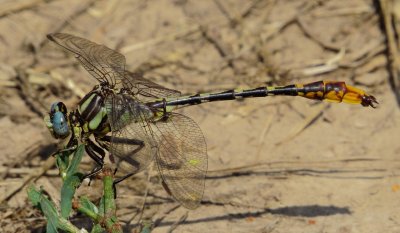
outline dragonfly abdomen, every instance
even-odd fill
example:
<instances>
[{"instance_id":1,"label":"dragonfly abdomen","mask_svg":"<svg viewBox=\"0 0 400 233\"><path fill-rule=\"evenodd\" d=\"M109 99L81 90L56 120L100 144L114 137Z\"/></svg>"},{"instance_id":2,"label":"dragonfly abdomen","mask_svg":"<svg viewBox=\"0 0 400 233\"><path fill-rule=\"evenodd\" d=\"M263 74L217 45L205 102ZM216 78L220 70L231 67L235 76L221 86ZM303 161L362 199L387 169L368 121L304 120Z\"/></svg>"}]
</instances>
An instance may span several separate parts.
<instances>
[{"instance_id":1,"label":"dragonfly abdomen","mask_svg":"<svg viewBox=\"0 0 400 233\"><path fill-rule=\"evenodd\" d=\"M188 97L189 104L199 104L205 102L222 101L227 100L231 100L243 98L256 97L263 97L267 96L268 92L266 88L263 87L250 90L230 90L218 93L203 94L199 94L192 96Z\"/></svg>"},{"instance_id":2,"label":"dragonfly abdomen","mask_svg":"<svg viewBox=\"0 0 400 233\"><path fill-rule=\"evenodd\" d=\"M258 88L250 90L230 90L218 93L208 93L198 94L191 96L186 97L182 97L178 99L171 100L167 100L165 103L166 106L176 106L195 105L208 102L219 101L231 100L244 98L257 97L264 97L268 95L268 90L264 87L260 87L262 88ZM154 108L162 108L164 104L162 100L148 104Z\"/></svg>"},{"instance_id":3,"label":"dragonfly abdomen","mask_svg":"<svg viewBox=\"0 0 400 233\"><path fill-rule=\"evenodd\" d=\"M319 81L306 84L295 84L284 86L261 87L248 90L232 90L216 93L206 93L164 101L158 101L148 104L152 107L157 108L162 108L165 106L180 106L195 105L207 102L231 100L245 98L262 97L278 95L293 96L301 96L309 99L322 100L326 100L332 102L342 102L354 104L360 104L364 106L376 107L373 105L378 103L373 96L367 94L362 90L345 84L345 82L327 81Z\"/></svg>"},{"instance_id":4,"label":"dragonfly abdomen","mask_svg":"<svg viewBox=\"0 0 400 233\"><path fill-rule=\"evenodd\" d=\"M352 104L360 104L366 107L370 106L373 107L378 103L374 96L366 94L363 90L354 87L346 84L345 82L329 81L320 81L307 84L296 84L298 95L309 99L324 100L340 103L341 102Z\"/></svg>"},{"instance_id":5,"label":"dragonfly abdomen","mask_svg":"<svg viewBox=\"0 0 400 233\"><path fill-rule=\"evenodd\" d=\"M347 87L345 83L343 82L335 82L321 81L317 81L319 82L315 82L306 84L296 84L297 91L298 95L309 99L322 100L326 100L334 102L342 102L345 94L347 93Z\"/></svg>"}]
</instances>

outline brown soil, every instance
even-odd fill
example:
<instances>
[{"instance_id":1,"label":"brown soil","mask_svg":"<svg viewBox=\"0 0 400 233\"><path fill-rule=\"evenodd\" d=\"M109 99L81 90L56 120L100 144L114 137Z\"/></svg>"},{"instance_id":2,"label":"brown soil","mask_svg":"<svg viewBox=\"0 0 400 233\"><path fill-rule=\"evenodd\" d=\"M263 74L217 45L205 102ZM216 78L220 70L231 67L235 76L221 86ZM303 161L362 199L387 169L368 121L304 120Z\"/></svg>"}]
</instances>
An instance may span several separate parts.
<instances>
[{"instance_id":1,"label":"brown soil","mask_svg":"<svg viewBox=\"0 0 400 233\"><path fill-rule=\"evenodd\" d=\"M156 222L154 232L310 232L400 232L400 179L397 174L400 167L400 112L391 83L386 35L377 1L365 0L310 1L306 0L200 1L175 0L171 1L155 0L117 1L71 0L45 1L37 0L17 1L7 0L0 4L0 199L0 232L38 232L45 224L44 218L27 202L26 183L34 182L37 187L42 185L53 199L58 200L60 193L60 182L51 154L55 149L55 143L42 120L53 101L61 100L71 109L96 83L71 55L64 52L46 39L46 34L53 32L66 32L84 37L117 50L126 56L128 70L141 69L149 79L167 87L180 90L183 94L216 91L238 87L243 88L325 80L341 80L365 90L377 97L380 104L377 110L356 105L336 104L289 97L262 98L207 104L180 110L197 122L204 133L208 146L209 169L202 206L191 212L177 205L162 188L155 169L151 169L149 183L144 174L139 174L121 185L118 190L118 214L124 225L131 220L124 230L133 232L138 221L137 212L141 205L144 190L147 184L149 191L143 218ZM94 199L98 191L96 184L89 187L81 186L79 193L91 193ZM86 157L83 166L92 164Z\"/></svg>"}]
</instances>

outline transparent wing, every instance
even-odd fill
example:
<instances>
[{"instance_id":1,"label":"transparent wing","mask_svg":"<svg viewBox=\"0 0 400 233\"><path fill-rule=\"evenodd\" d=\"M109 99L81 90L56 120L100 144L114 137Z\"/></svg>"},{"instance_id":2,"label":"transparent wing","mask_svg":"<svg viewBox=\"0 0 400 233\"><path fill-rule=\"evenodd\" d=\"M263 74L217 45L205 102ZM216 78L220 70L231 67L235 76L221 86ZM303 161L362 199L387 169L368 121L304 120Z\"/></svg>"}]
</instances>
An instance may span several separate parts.
<instances>
[{"instance_id":1,"label":"transparent wing","mask_svg":"<svg viewBox=\"0 0 400 233\"><path fill-rule=\"evenodd\" d=\"M159 150L157 154L157 165L163 180L165 189L179 202L185 207L189 209L194 209L199 206L201 200L203 195L204 189L205 176L207 171L207 151L205 139L198 125L190 118L180 114L175 113L171 113L166 121L162 119L154 123L153 130L158 142Z\"/></svg>"},{"instance_id":2,"label":"transparent wing","mask_svg":"<svg viewBox=\"0 0 400 233\"><path fill-rule=\"evenodd\" d=\"M54 33L47 36L50 40L69 51L73 52L78 60L89 73L101 83L107 83L111 85L115 85L117 80L121 80L123 78L125 69L125 57L121 54L103 45L99 45L95 43L85 39L71 35L62 33Z\"/></svg>"},{"instance_id":3,"label":"transparent wing","mask_svg":"<svg viewBox=\"0 0 400 233\"><path fill-rule=\"evenodd\" d=\"M162 86L144 78L142 73L134 73L127 71L125 76L131 81L128 83L124 85L126 86L133 85L133 83L135 87L138 91L137 94L143 96L143 97L160 98L166 98L177 97L181 95L179 91L171 89L166 88Z\"/></svg>"},{"instance_id":4,"label":"transparent wing","mask_svg":"<svg viewBox=\"0 0 400 233\"><path fill-rule=\"evenodd\" d=\"M67 50L75 54L78 60L89 73L101 83L107 83L111 85L111 87L124 87L132 91L136 95L141 95L145 97L164 98L177 96L181 95L179 91L169 89L145 79L141 73L134 73L125 71L125 65L126 61L124 55L121 54L103 45L97 44L86 39L63 33L48 34L49 39Z\"/></svg>"},{"instance_id":5,"label":"transparent wing","mask_svg":"<svg viewBox=\"0 0 400 233\"><path fill-rule=\"evenodd\" d=\"M152 112L144 105L136 101L129 95L122 94L114 95L112 94L107 97L105 106L107 110L108 118L111 128L112 133L110 149L110 153L117 159L116 163L119 171L125 172L132 172L136 173L146 168L150 163L157 152L157 145L152 135L151 129L148 124L148 119L153 117Z\"/></svg>"}]
</instances>

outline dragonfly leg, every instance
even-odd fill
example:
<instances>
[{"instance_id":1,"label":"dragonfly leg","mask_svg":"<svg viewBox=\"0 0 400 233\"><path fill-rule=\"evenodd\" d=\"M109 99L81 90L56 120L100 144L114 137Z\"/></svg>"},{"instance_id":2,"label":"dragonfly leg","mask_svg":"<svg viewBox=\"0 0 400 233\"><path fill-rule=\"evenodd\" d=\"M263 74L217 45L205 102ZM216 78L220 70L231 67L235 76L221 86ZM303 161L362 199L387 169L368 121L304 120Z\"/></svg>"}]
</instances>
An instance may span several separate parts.
<instances>
[{"instance_id":1,"label":"dragonfly leg","mask_svg":"<svg viewBox=\"0 0 400 233\"><path fill-rule=\"evenodd\" d=\"M117 196L117 194L116 185L126 179L137 173L137 172L140 168L140 162L130 157L141 150L144 146L145 145L143 141L133 139L129 139L134 141L129 142L134 145L138 145L138 147L128 154L130 156L126 156L122 157L119 163L123 161L127 162L135 168L135 172L131 172L115 180L114 179L113 186L115 199ZM114 175L117 171L118 165L114 172Z\"/></svg>"},{"instance_id":2,"label":"dragonfly leg","mask_svg":"<svg viewBox=\"0 0 400 233\"><path fill-rule=\"evenodd\" d=\"M104 164L104 160L105 154L104 150L102 149L94 143L91 140L87 139L85 149L88 155L95 161L98 166L93 169L90 173L84 176L84 178L92 177L92 176L96 174L103 169Z\"/></svg>"},{"instance_id":3,"label":"dragonfly leg","mask_svg":"<svg viewBox=\"0 0 400 233\"><path fill-rule=\"evenodd\" d=\"M131 172L127 174L122 177L118 178L113 182L113 186L115 198L117 197L116 185L126 179L137 173L138 169L139 171L140 164L139 162L127 156L127 157L122 158L121 162L122 161L126 161L127 162L136 168L136 171L132 172ZM136 149L135 149L133 153L137 153L142 147L143 149L144 143L143 146L140 146ZM117 167L114 172L114 174L117 172L118 166Z\"/></svg>"},{"instance_id":4,"label":"dragonfly leg","mask_svg":"<svg viewBox=\"0 0 400 233\"><path fill-rule=\"evenodd\" d=\"M133 172L129 173L125 175L124 176L119 178L115 180L114 180L113 184L114 198L118 197L117 196L117 192L116 187L117 184L132 176L135 174L136 174L136 172Z\"/></svg>"},{"instance_id":5,"label":"dragonfly leg","mask_svg":"<svg viewBox=\"0 0 400 233\"><path fill-rule=\"evenodd\" d=\"M123 138L119 137L115 137L112 139L112 143L118 143L132 145L140 145L145 143L142 140L136 139ZM105 135L107 136L102 137L101 140L107 142L111 142L111 136Z\"/></svg>"},{"instance_id":6,"label":"dragonfly leg","mask_svg":"<svg viewBox=\"0 0 400 233\"><path fill-rule=\"evenodd\" d=\"M168 116L166 106L167 108L167 102L165 98L163 98L163 114L162 119L163 121L167 121L168 120Z\"/></svg>"},{"instance_id":7,"label":"dragonfly leg","mask_svg":"<svg viewBox=\"0 0 400 233\"><path fill-rule=\"evenodd\" d=\"M119 156L120 159L117 165L118 166L123 161L127 162L128 163L133 166L136 170L139 170L140 166L139 162L133 158L132 158L134 154L138 153L145 145L143 141L142 140L134 139L123 138L117 137L112 138L112 143L117 144L135 145L138 146L134 149L130 151L125 153L127 155L125 156ZM109 136L105 136L100 140L108 142L111 142L111 137ZM116 169L115 172L116 174Z\"/></svg>"},{"instance_id":8,"label":"dragonfly leg","mask_svg":"<svg viewBox=\"0 0 400 233\"><path fill-rule=\"evenodd\" d=\"M77 141L76 137L72 136L67 144L63 149L59 149L53 154L51 155L53 156L57 156L55 155L60 154L66 152L74 151L76 150L78 145L78 141Z\"/></svg>"},{"instance_id":9,"label":"dragonfly leg","mask_svg":"<svg viewBox=\"0 0 400 233\"><path fill-rule=\"evenodd\" d=\"M116 185L124 180L137 173L137 172L140 168L140 162L134 159L132 155L133 155L139 152L145 145L143 140L125 138L115 137L113 138L107 135L103 137L102 136L101 141L106 142L111 142L115 144L119 144L136 145L137 147L131 151L127 152L127 156L119 156L120 160L118 163L120 163L123 161L127 162L135 168L135 171L127 174L113 181L113 186L115 197L117 196ZM117 165L114 174L116 173L119 166Z\"/></svg>"},{"instance_id":10,"label":"dragonfly leg","mask_svg":"<svg viewBox=\"0 0 400 233\"><path fill-rule=\"evenodd\" d=\"M87 146L88 146L92 149L99 155L100 155L102 163L103 161L105 156L105 152L102 148L97 145L92 141L88 139L87 142L88 143Z\"/></svg>"}]
</instances>

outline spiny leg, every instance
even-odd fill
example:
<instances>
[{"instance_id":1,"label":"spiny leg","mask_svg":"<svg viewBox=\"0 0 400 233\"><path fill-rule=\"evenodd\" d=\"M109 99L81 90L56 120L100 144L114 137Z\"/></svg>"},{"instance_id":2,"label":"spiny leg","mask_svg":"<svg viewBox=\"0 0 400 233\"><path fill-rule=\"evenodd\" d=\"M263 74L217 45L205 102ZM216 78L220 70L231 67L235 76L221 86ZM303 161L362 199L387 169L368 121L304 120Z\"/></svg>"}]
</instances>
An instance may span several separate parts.
<instances>
[{"instance_id":1,"label":"spiny leg","mask_svg":"<svg viewBox=\"0 0 400 233\"><path fill-rule=\"evenodd\" d=\"M87 143L85 147L85 149L88 155L95 161L98 166L93 169L90 173L84 176L84 179L90 177L91 177L96 174L103 169L104 163L105 151L89 139L86 140Z\"/></svg>"},{"instance_id":2,"label":"spiny leg","mask_svg":"<svg viewBox=\"0 0 400 233\"><path fill-rule=\"evenodd\" d=\"M138 147L128 153L127 152L128 156L121 157L119 163L123 161L127 162L128 163L133 166L136 170L125 175L124 176L117 179L113 182L113 187L115 195L115 199L117 195L116 189L116 185L126 179L137 173L137 172L140 168L140 163L132 158L132 156L140 151L145 145L143 141L141 140L115 137L112 139L112 143L119 143L131 145L137 145ZM100 140L107 142L111 142L111 137L109 136L105 136ZM117 172L118 166L117 167L114 172L114 174Z\"/></svg>"},{"instance_id":3,"label":"spiny leg","mask_svg":"<svg viewBox=\"0 0 400 233\"><path fill-rule=\"evenodd\" d=\"M116 186L117 184L132 176L136 174L138 172L133 172L129 173L125 175L124 176L119 178L115 180L114 179L113 185L113 189L115 197L115 198L117 197L117 193ZM116 168L115 173L117 170Z\"/></svg>"},{"instance_id":4,"label":"spiny leg","mask_svg":"<svg viewBox=\"0 0 400 233\"><path fill-rule=\"evenodd\" d=\"M78 141L74 135L73 135L68 142L66 146L62 149L57 150L54 154L51 155L54 156L57 154L63 153L66 152L75 151L77 149L78 145Z\"/></svg>"},{"instance_id":5,"label":"spiny leg","mask_svg":"<svg viewBox=\"0 0 400 233\"><path fill-rule=\"evenodd\" d=\"M140 166L140 163L132 158L132 155L136 154L138 152L145 146L143 140L114 137L112 140L112 143L117 144L137 145L138 147L128 153L127 154L126 156L122 157L120 157L120 160L117 165L123 161L125 161L137 169L135 170L139 170ZM111 142L111 137L109 136L105 136L100 140L107 142Z\"/></svg>"}]
</instances>

